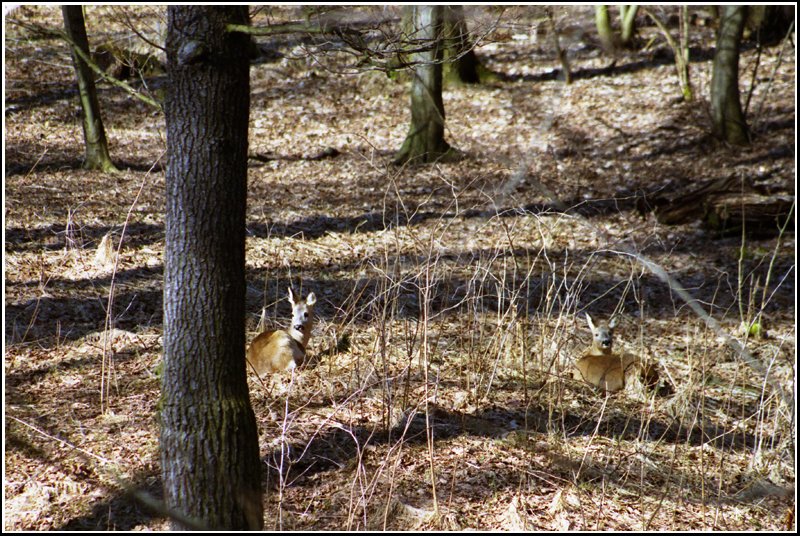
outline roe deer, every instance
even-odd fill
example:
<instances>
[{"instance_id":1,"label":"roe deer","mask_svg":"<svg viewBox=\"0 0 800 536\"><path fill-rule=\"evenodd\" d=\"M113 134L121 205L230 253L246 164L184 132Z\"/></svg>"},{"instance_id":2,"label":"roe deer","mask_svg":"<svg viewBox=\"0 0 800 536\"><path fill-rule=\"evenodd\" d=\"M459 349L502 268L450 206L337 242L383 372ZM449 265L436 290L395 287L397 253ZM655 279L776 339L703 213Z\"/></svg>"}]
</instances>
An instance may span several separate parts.
<instances>
[{"instance_id":1,"label":"roe deer","mask_svg":"<svg viewBox=\"0 0 800 536\"><path fill-rule=\"evenodd\" d=\"M575 364L573 375L574 379L581 380L607 391L615 392L625 388L626 377L635 371L639 371L647 385L653 385L658 381L657 374L654 368L646 365L641 359L627 352L617 353L612 351L614 329L618 320L614 318L607 322L603 321L595 325L587 312L586 319L592 333L593 340L591 346Z\"/></svg>"},{"instance_id":2,"label":"roe deer","mask_svg":"<svg viewBox=\"0 0 800 536\"><path fill-rule=\"evenodd\" d=\"M266 331L254 338L249 347L246 354L247 360L259 376L269 372L277 372L292 369L304 361L307 347L314 321L314 305L317 299L312 291L305 300L296 299L292 289L288 287L288 295L292 308L292 321L288 330L280 330Z\"/></svg>"}]
</instances>

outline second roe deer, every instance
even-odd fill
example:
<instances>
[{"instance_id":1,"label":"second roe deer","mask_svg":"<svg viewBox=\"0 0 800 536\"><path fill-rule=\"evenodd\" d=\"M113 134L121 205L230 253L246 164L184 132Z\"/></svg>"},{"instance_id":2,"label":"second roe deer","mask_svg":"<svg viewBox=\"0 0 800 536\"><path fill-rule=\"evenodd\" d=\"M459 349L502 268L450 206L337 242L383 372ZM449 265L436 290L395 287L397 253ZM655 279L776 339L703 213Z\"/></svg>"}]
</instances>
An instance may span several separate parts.
<instances>
[{"instance_id":1,"label":"second roe deer","mask_svg":"<svg viewBox=\"0 0 800 536\"><path fill-rule=\"evenodd\" d=\"M316 302L316 298L313 292L309 293L305 300L296 298L291 288L288 288L288 295L292 308L292 320L289 329L281 330L265 331L254 338L249 347L246 354L247 360L259 376L268 373L293 369L304 361L314 321L314 306Z\"/></svg>"},{"instance_id":2,"label":"second roe deer","mask_svg":"<svg viewBox=\"0 0 800 536\"><path fill-rule=\"evenodd\" d=\"M612 348L613 344L613 332L617 323L616 317L612 317L608 322L600 321L596 326L587 312L586 319L592 333L593 340L591 346L575 364L573 375L574 379L582 380L594 386L610 392L618 391L625 388L625 377L636 372L641 373L646 385L652 385L658 381L657 374L654 368L646 365L641 359L634 355L626 352L614 352Z\"/></svg>"}]
</instances>

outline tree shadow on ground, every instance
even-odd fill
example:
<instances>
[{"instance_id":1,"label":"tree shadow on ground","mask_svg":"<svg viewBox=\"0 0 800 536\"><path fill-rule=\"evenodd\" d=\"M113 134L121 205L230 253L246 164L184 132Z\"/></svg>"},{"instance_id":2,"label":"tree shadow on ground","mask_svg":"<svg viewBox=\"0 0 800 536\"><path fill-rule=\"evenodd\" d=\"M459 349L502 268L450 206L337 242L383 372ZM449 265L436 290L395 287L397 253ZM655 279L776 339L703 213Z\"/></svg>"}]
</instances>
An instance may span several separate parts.
<instances>
[{"instance_id":1,"label":"tree shadow on ground","mask_svg":"<svg viewBox=\"0 0 800 536\"><path fill-rule=\"evenodd\" d=\"M71 247L67 239L67 231L64 224L53 224L49 225L31 228L23 227L10 227L5 229L5 247L7 252L14 253L49 251L56 251ZM163 225L159 225L136 222L131 222L124 226L124 247L136 249L162 242L166 234ZM105 234L112 233L116 248L123 230L123 225L105 226L97 226L85 225L75 232L78 238L80 247L86 249L97 247Z\"/></svg>"},{"instance_id":2,"label":"tree shadow on ground","mask_svg":"<svg viewBox=\"0 0 800 536\"><path fill-rule=\"evenodd\" d=\"M19 175L26 175L35 169L39 173L53 173L68 170L83 170L84 159L80 147L75 147L74 150L66 148L60 151L50 151L42 158L29 157L24 159L17 157L6 162L5 177L11 177ZM160 173L166 171L166 163L162 160L155 163L146 160L132 161L113 155L114 147L110 146L112 161L119 171L128 171L141 173L152 172ZM13 150L17 148L12 146L6 150ZM16 154L24 152L17 149ZM108 175L113 178L113 173Z\"/></svg>"},{"instance_id":3,"label":"tree shadow on ground","mask_svg":"<svg viewBox=\"0 0 800 536\"><path fill-rule=\"evenodd\" d=\"M126 531L141 530L145 528L155 520L164 519L163 513L155 511L138 500L136 496L147 495L151 501L163 502L163 487L160 477L153 475L139 475L129 484L131 491L119 492L95 504L89 514L71 520L55 530L74 531L93 531L97 530L114 531Z\"/></svg>"},{"instance_id":4,"label":"tree shadow on ground","mask_svg":"<svg viewBox=\"0 0 800 536\"><path fill-rule=\"evenodd\" d=\"M476 287L468 272L458 275L456 268L482 268L509 258L524 268L541 256L542 249L517 247L500 250L489 248L459 250L437 253L434 260L425 254L395 254L388 257L381 255L349 261L332 263L325 259L290 268L304 281L303 287L315 291L322 299L317 309L320 315L344 323L369 323L371 311L389 306L403 318L418 319L423 273L418 270L400 270L388 293L382 286L386 282L377 275L359 278L349 275L330 280L319 278L318 274L359 271L366 266L420 267L431 261L453 266L449 276L434 278L428 294L431 315L458 309L460 305L479 308L485 312L499 312L509 300L507 295L499 295L497 288ZM77 339L104 327L111 275L105 275L77 280L52 278L47 283L48 294L19 303L6 303L6 337L18 342L24 333L28 334L25 340L38 340L46 346ZM135 331L161 327L163 277L161 265L120 271L115 275L114 327ZM547 294L560 277L544 266L528 274L518 275L506 280L506 292L516 292L520 314L536 315L548 299L567 298ZM719 293L719 281L700 279L691 265L672 273L696 298L723 311L736 304L734 294ZM251 269L246 276L249 282L266 280L266 284L251 285L247 298L248 311L259 312L269 296L285 296L284 268ZM609 313L622 297L628 278L625 274L581 278L583 296L607 295L597 313ZM612 251L575 249L563 250L547 249L550 263L568 262L577 267L615 259L619 254ZM637 286L646 290L649 302L665 303L678 301L667 284L651 273L637 276ZM781 273L790 270L791 259L779 256L770 267L755 258L742 261L744 273L764 279L768 268ZM619 210L619 200L580 202L575 209L593 217ZM765 313L784 307L784 289L777 293L766 306ZM384 226L375 219L345 221L357 232L367 225ZM675 244L671 254L692 253L694 246L688 241ZM149 241L157 226L143 226L136 240ZM635 310L639 307L632 296L627 296L626 309ZM38 280L20 284L39 289ZM326 299L328 295L336 297L338 304ZM632 206L634 197L624 202ZM289 307L281 298L281 308ZM666 314L661 310L647 312Z\"/></svg>"},{"instance_id":5,"label":"tree shadow on ground","mask_svg":"<svg viewBox=\"0 0 800 536\"><path fill-rule=\"evenodd\" d=\"M159 502L164 498L160 476L153 473L141 473L134 476L124 484L128 490L105 488L108 493L107 497L94 503L90 513L70 520L60 527L53 527L53 530L95 531L100 530L129 531L145 527L155 519L162 518L162 514L150 511L135 499L135 495L144 494ZM33 443L13 426L6 426L5 442L7 450L21 451L27 457L40 461L42 465L55 468L66 474L75 474L75 469L72 465L68 467L45 449ZM84 460L86 467L93 466L92 461ZM93 472L89 468L83 470Z\"/></svg>"},{"instance_id":6,"label":"tree shadow on ground","mask_svg":"<svg viewBox=\"0 0 800 536\"><path fill-rule=\"evenodd\" d=\"M573 438L582 436L601 437L614 442L622 440L666 442L678 445L700 446L710 444L719 449L751 450L755 447L757 438L749 434L707 423L687 426L679 422L670 422L659 417L649 418L646 422L636 417L609 412L598 421L596 416L579 416L565 411L554 417L547 407L531 407L524 409L492 407L470 415L431 404L427 417L423 408L412 408L404 413L397 424L389 429L379 427L332 425L320 433L315 433L308 443L293 443L270 452L263 459L266 466L265 480L269 490L281 482L301 486L306 482L315 482L312 476L319 473L348 467L360 458L364 452L376 447L388 447L388 452L398 452L401 444L423 446L428 440L428 424L435 444L462 436L470 436L490 439L502 449L504 444L534 449L533 433L543 437L552 434ZM587 468L581 460L571 460L573 468L584 467L580 480L594 480L598 474L604 475L619 486L627 486L628 476L608 471L607 467Z\"/></svg>"},{"instance_id":7,"label":"tree shadow on ground","mask_svg":"<svg viewBox=\"0 0 800 536\"><path fill-rule=\"evenodd\" d=\"M597 68L577 68L570 73L573 80L586 80L601 77L611 77L622 74L630 74L667 65L675 65L672 50L667 47L659 47L646 57L618 64L615 60L610 62L608 66ZM556 68L550 71L538 74L530 74L512 75L500 72L493 73L504 82L527 82L536 83L563 79L564 75L561 69ZM704 63L713 58L714 53L712 49L697 47L690 47L689 55L691 63Z\"/></svg>"}]
</instances>

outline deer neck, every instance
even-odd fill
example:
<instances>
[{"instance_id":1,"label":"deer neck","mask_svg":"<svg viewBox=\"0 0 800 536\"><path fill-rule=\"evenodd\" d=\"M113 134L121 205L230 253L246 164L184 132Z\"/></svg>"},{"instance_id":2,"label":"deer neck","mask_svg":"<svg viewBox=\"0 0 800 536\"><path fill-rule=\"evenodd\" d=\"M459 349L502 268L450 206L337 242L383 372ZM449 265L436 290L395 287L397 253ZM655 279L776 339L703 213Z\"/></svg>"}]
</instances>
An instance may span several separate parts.
<instances>
[{"instance_id":1,"label":"deer neck","mask_svg":"<svg viewBox=\"0 0 800 536\"><path fill-rule=\"evenodd\" d=\"M308 342L310 338L311 332L311 326L307 324L302 331L292 327L288 331L290 336L299 346L303 353L305 353Z\"/></svg>"}]
</instances>

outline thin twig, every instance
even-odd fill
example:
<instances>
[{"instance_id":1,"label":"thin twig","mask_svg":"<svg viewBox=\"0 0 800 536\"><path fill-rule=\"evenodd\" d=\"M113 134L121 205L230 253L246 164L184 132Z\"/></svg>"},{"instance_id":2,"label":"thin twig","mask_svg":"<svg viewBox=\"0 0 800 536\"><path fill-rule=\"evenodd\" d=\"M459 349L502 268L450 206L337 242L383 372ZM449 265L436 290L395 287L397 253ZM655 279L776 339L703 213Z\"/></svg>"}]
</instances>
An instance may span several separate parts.
<instances>
[{"instance_id":1,"label":"thin twig","mask_svg":"<svg viewBox=\"0 0 800 536\"><path fill-rule=\"evenodd\" d=\"M125 233L134 208L152 171L167 151L163 151L154 162L143 178L139 189L127 212L125 221L123 225L116 253L114 257L114 263L111 276L104 328L101 375L100 398L101 413L104 413L108 408L108 401L106 395L105 375L107 359L110 360L108 349L110 342L110 331L112 327L112 318L113 314L112 310L113 304L116 274L118 269L120 256Z\"/></svg>"}]
</instances>

